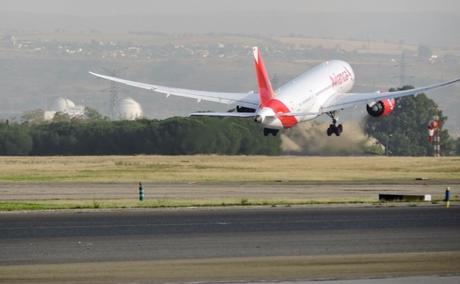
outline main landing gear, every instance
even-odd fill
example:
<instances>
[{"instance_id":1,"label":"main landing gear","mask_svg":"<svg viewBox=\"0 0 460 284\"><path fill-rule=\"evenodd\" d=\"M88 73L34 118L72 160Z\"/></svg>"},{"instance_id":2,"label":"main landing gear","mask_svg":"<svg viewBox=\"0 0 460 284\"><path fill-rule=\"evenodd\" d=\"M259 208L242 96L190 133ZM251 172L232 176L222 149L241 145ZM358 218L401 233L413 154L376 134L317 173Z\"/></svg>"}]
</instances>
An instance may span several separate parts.
<instances>
[{"instance_id":1,"label":"main landing gear","mask_svg":"<svg viewBox=\"0 0 460 284\"><path fill-rule=\"evenodd\" d=\"M279 131L278 129L274 129L264 128L264 136L269 136L267 135L272 134L273 136L277 136L277 135Z\"/></svg>"},{"instance_id":2,"label":"main landing gear","mask_svg":"<svg viewBox=\"0 0 460 284\"><path fill-rule=\"evenodd\" d=\"M336 113L334 112L329 112L327 115L332 119L332 123L327 130L327 135L330 136L333 134L337 135L335 136L340 136L343 131L343 127L342 124L338 124L338 120L336 117Z\"/></svg>"}]
</instances>

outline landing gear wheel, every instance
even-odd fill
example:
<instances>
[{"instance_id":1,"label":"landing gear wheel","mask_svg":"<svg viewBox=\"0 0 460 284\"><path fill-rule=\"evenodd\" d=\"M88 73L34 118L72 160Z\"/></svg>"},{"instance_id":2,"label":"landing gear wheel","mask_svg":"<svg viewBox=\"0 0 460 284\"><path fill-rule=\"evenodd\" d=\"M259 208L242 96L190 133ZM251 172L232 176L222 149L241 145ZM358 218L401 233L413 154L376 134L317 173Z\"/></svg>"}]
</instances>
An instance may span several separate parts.
<instances>
[{"instance_id":1,"label":"landing gear wheel","mask_svg":"<svg viewBox=\"0 0 460 284\"><path fill-rule=\"evenodd\" d=\"M267 135L272 134L273 136L277 136L277 135L279 131L278 129L274 129L264 128L264 136L269 136Z\"/></svg>"},{"instance_id":2,"label":"landing gear wheel","mask_svg":"<svg viewBox=\"0 0 460 284\"><path fill-rule=\"evenodd\" d=\"M333 128L335 128L334 130L334 134L335 132L336 136L340 136L343 131L343 127L341 124L336 127Z\"/></svg>"},{"instance_id":3,"label":"landing gear wheel","mask_svg":"<svg viewBox=\"0 0 460 284\"><path fill-rule=\"evenodd\" d=\"M337 135L335 136L340 136L343 131L343 126L340 124L338 124L338 119L336 116L336 112L334 111L326 114L332 119L332 123L327 130L327 135L330 136L333 134Z\"/></svg>"}]
</instances>

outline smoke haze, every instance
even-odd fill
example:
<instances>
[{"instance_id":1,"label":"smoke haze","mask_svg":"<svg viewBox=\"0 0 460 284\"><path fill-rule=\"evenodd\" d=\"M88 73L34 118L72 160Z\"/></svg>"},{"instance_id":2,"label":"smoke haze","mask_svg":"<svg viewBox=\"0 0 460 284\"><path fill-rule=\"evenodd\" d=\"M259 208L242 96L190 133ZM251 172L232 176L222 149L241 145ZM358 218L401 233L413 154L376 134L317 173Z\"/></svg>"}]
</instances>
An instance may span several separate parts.
<instances>
[{"instance_id":1,"label":"smoke haze","mask_svg":"<svg viewBox=\"0 0 460 284\"><path fill-rule=\"evenodd\" d=\"M31 1L5 0L0 9L0 30L51 30L60 29L77 31L90 30L99 30L109 32L141 31L175 33L239 33L268 35L277 34L300 34L305 36L326 37L355 38L370 40L401 40L407 42L437 45L455 44L460 45L460 38L456 30L460 23L460 2L452 0L430 1L398 0L382 1L356 0L345 1L337 0L315 1L289 0L285 1L199 0L181 1L177 0L167 1L148 1L144 0L126 1L110 1L106 0L92 1L51 0Z\"/></svg>"},{"instance_id":2,"label":"smoke haze","mask_svg":"<svg viewBox=\"0 0 460 284\"><path fill-rule=\"evenodd\" d=\"M356 155L369 154L369 149L373 147L377 147L376 140L366 136L358 122L352 122L348 121L344 127L347 127L339 138L334 136L330 137L324 135L329 123L319 123L314 121L300 124L294 128L285 131L282 137L282 150L284 154L303 155Z\"/></svg>"},{"instance_id":3,"label":"smoke haze","mask_svg":"<svg viewBox=\"0 0 460 284\"><path fill-rule=\"evenodd\" d=\"M324 12L341 13L358 13L381 12L395 13L430 12L447 12L460 11L460 2L455 0L388 0L384 1L374 0L325 0L321 1L311 0L286 0L282 1L272 0L197 0L138 0L124 1L102 0L81 0L77 1L71 0L2 0L1 11L17 11L52 14L61 14L85 16L92 15L101 16L125 14L147 14L170 13L191 13L214 12L265 12L270 11L312 13Z\"/></svg>"}]
</instances>

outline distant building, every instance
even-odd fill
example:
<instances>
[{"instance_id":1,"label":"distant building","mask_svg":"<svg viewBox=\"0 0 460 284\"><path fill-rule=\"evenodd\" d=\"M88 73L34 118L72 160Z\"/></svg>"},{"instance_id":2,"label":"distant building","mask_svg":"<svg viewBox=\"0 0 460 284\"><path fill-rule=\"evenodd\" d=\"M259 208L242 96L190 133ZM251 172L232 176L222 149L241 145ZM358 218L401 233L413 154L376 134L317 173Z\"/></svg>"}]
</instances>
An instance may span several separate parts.
<instances>
[{"instance_id":1,"label":"distant building","mask_svg":"<svg viewBox=\"0 0 460 284\"><path fill-rule=\"evenodd\" d=\"M71 100L64 98L59 97L54 100L53 101L50 106L50 110L52 110L58 112L63 112L67 111L67 110L75 107L75 104Z\"/></svg>"},{"instance_id":2,"label":"distant building","mask_svg":"<svg viewBox=\"0 0 460 284\"><path fill-rule=\"evenodd\" d=\"M123 98L118 101L116 110L118 114L118 119L123 120L135 120L143 117L143 112L140 104L131 98Z\"/></svg>"},{"instance_id":3,"label":"distant building","mask_svg":"<svg viewBox=\"0 0 460 284\"><path fill-rule=\"evenodd\" d=\"M44 119L47 120L52 120L57 112L62 113L69 115L70 118L80 117L84 116L85 111L85 107L80 105L75 105L75 103L70 100L66 98L60 98L62 97L55 99L52 103L49 110L44 111Z\"/></svg>"}]
</instances>

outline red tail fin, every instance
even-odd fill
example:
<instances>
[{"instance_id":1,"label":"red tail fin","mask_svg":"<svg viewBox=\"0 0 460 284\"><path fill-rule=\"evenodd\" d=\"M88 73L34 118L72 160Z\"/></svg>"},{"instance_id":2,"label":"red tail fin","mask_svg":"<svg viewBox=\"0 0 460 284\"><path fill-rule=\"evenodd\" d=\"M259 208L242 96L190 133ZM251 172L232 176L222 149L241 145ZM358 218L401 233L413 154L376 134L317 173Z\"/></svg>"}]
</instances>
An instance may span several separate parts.
<instances>
[{"instance_id":1,"label":"red tail fin","mask_svg":"<svg viewBox=\"0 0 460 284\"><path fill-rule=\"evenodd\" d=\"M274 98L274 92L273 90L267 73L258 47L253 47L253 51L254 55L256 71L257 75L259 90L260 104L262 107L266 105L268 101Z\"/></svg>"}]
</instances>

